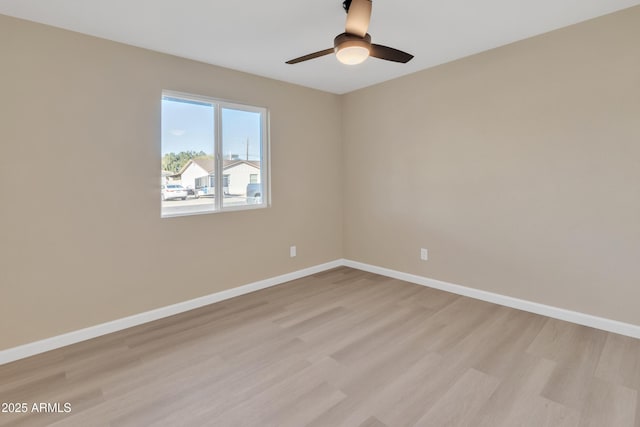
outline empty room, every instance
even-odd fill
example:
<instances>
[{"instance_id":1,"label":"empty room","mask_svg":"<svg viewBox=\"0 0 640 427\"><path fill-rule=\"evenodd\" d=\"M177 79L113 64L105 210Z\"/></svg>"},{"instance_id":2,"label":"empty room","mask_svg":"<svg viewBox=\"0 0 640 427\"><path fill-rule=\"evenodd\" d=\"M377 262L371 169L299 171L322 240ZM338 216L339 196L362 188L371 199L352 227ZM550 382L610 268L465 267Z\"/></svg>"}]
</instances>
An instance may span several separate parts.
<instances>
[{"instance_id":1,"label":"empty room","mask_svg":"<svg viewBox=\"0 0 640 427\"><path fill-rule=\"evenodd\" d=\"M0 119L2 206L0 210L0 426L158 426L272 427L550 426L640 427L640 0L448 1L341 0L248 2L190 1L3 0L0 4Z\"/></svg>"}]
</instances>

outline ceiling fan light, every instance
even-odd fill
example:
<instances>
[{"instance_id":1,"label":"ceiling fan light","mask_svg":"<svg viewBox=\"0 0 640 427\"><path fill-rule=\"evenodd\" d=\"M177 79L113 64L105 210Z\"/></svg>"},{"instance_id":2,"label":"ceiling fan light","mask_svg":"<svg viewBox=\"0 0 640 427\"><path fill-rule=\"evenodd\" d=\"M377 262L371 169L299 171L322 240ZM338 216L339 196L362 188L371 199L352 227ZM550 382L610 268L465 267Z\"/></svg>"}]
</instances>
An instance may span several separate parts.
<instances>
[{"instance_id":1,"label":"ceiling fan light","mask_svg":"<svg viewBox=\"0 0 640 427\"><path fill-rule=\"evenodd\" d=\"M344 64L349 65L354 65L359 64L363 62L368 58L370 53L368 47L363 44L359 43L352 43L346 42L339 46L336 50L336 56L339 61Z\"/></svg>"}]
</instances>

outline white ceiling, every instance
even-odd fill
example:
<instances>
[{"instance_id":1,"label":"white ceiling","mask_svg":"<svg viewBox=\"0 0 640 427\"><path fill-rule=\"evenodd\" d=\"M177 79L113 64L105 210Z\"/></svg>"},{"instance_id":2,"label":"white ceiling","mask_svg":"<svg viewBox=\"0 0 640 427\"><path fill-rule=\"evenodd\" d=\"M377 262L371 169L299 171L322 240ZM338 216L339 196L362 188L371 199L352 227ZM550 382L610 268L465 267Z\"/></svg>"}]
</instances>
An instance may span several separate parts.
<instances>
[{"instance_id":1,"label":"white ceiling","mask_svg":"<svg viewBox=\"0 0 640 427\"><path fill-rule=\"evenodd\" d=\"M393 47L414 54L415 58L405 65L371 58L358 66L347 66L339 63L333 55L294 65L285 64L286 60L333 46L333 38L344 30L345 16L341 0L181 0L1 0L0 13L55 26L120 42L335 93L341 94L595 17L640 4L640 0L436 0L374 0L372 17L369 29L373 42Z\"/></svg>"}]
</instances>

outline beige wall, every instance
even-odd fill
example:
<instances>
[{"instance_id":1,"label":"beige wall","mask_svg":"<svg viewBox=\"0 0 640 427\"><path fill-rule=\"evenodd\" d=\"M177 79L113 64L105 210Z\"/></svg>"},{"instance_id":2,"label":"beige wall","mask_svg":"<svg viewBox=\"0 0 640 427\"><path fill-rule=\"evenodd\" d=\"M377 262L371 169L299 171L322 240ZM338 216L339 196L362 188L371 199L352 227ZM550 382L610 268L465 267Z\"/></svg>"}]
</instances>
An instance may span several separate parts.
<instances>
[{"instance_id":1,"label":"beige wall","mask_svg":"<svg viewBox=\"0 0 640 427\"><path fill-rule=\"evenodd\" d=\"M346 95L344 99L345 223L345 258L640 325L640 75L640 6L618 13L530 39ZM419 261L419 247L429 248L430 261Z\"/></svg>"},{"instance_id":2,"label":"beige wall","mask_svg":"<svg viewBox=\"0 0 640 427\"><path fill-rule=\"evenodd\" d=\"M0 181L2 185L0 217L0 350L326 262L342 257L341 165L340 97L329 94L27 22L0 16ZM160 219L160 97L163 89L202 94L270 108L271 128L273 207L269 209L166 219ZM289 246L297 244L298 258L289 258Z\"/></svg>"}]
</instances>

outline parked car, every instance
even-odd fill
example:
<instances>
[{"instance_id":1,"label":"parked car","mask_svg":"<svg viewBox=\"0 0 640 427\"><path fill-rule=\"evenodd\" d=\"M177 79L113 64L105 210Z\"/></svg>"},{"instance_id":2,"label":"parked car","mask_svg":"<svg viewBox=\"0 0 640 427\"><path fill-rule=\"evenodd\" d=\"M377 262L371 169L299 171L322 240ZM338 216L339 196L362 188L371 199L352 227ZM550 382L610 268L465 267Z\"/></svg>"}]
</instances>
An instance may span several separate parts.
<instances>
[{"instance_id":1,"label":"parked car","mask_svg":"<svg viewBox=\"0 0 640 427\"><path fill-rule=\"evenodd\" d=\"M247 204L258 204L262 203L262 184L258 183L251 183L247 185L246 196Z\"/></svg>"},{"instance_id":2,"label":"parked car","mask_svg":"<svg viewBox=\"0 0 640 427\"><path fill-rule=\"evenodd\" d=\"M186 187L187 194L188 196L192 196L195 198L199 198L199 196L198 191L190 187Z\"/></svg>"},{"instance_id":3,"label":"parked car","mask_svg":"<svg viewBox=\"0 0 640 427\"><path fill-rule=\"evenodd\" d=\"M161 196L162 200L173 200L177 199L186 200L188 193L186 189L182 185L176 184L161 185Z\"/></svg>"}]
</instances>

